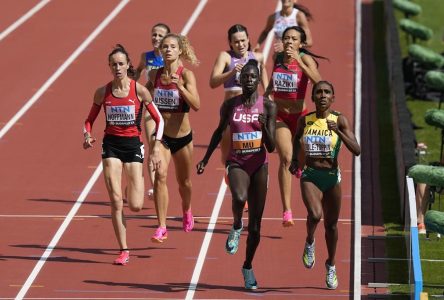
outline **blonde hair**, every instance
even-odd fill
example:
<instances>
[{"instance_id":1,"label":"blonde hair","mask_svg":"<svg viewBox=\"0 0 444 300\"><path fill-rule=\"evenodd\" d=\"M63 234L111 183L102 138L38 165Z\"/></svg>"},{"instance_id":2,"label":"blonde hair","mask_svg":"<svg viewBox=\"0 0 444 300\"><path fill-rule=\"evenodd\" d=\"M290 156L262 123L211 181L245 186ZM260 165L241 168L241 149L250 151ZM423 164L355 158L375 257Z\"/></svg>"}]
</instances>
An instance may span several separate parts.
<instances>
[{"instance_id":1,"label":"blonde hair","mask_svg":"<svg viewBox=\"0 0 444 300\"><path fill-rule=\"evenodd\" d=\"M179 58L189 62L191 64L195 66L199 65L201 63L200 62L197 58L193 48L189 40L186 36L182 35L178 35L173 33L168 33L162 40L161 45L162 47L163 43L166 39L171 37L176 39L178 43L179 47L179 49L183 51L182 52Z\"/></svg>"}]
</instances>

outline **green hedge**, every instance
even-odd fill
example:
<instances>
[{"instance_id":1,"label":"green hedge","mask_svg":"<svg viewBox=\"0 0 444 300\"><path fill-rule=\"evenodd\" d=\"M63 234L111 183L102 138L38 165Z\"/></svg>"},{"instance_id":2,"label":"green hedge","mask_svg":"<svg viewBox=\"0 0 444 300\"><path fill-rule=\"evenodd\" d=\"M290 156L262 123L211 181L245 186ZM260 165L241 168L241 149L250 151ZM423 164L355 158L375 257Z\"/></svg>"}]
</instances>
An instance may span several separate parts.
<instances>
[{"instance_id":1,"label":"green hedge","mask_svg":"<svg viewBox=\"0 0 444 300\"><path fill-rule=\"evenodd\" d=\"M433 186L444 187L444 167L435 166L421 165L416 165L411 167L408 172L408 176L412 178L417 183L424 183Z\"/></svg>"},{"instance_id":2,"label":"green hedge","mask_svg":"<svg viewBox=\"0 0 444 300\"><path fill-rule=\"evenodd\" d=\"M425 216L425 224L428 232L429 231L444 234L444 212L443 212L432 210L428 211Z\"/></svg>"},{"instance_id":3,"label":"green hedge","mask_svg":"<svg viewBox=\"0 0 444 300\"><path fill-rule=\"evenodd\" d=\"M428 125L438 127L444 130L444 110L440 109L432 108L434 109L428 109L425 114L424 119Z\"/></svg>"},{"instance_id":4,"label":"green hedge","mask_svg":"<svg viewBox=\"0 0 444 300\"><path fill-rule=\"evenodd\" d=\"M428 71L425 76L425 81L427 85L428 86L434 89L439 91L444 92L444 72L440 71Z\"/></svg>"},{"instance_id":5,"label":"green hedge","mask_svg":"<svg viewBox=\"0 0 444 300\"><path fill-rule=\"evenodd\" d=\"M415 16L421 13L422 11L422 7L417 4L408 1L402 0L393 0L393 6L397 9L401 11L405 14L408 15Z\"/></svg>"},{"instance_id":6,"label":"green hedge","mask_svg":"<svg viewBox=\"0 0 444 300\"><path fill-rule=\"evenodd\" d=\"M444 110L436 109L430 109L426 111L425 116L424 118L426 123L432 126L438 127L442 129L444 129Z\"/></svg>"},{"instance_id":7,"label":"green hedge","mask_svg":"<svg viewBox=\"0 0 444 300\"><path fill-rule=\"evenodd\" d=\"M401 29L415 38L418 38L422 40L426 41L432 38L433 34L433 30L428 27L416 22L409 19L403 19L399 21L400 27Z\"/></svg>"},{"instance_id":8,"label":"green hedge","mask_svg":"<svg viewBox=\"0 0 444 300\"><path fill-rule=\"evenodd\" d=\"M444 57L442 56L438 53L430 49L416 44L411 44L408 48L409 55L415 60L417 61L422 65L427 68L433 69L434 68L441 68L444 64Z\"/></svg>"}]
</instances>

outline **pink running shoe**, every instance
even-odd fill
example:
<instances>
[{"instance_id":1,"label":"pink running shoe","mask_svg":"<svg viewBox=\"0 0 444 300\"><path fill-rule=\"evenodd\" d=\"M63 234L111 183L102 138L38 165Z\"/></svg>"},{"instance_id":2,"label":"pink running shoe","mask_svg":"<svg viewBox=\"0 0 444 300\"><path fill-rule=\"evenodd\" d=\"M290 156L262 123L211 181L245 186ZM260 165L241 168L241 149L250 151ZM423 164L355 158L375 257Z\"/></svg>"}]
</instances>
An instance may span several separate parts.
<instances>
[{"instance_id":1,"label":"pink running shoe","mask_svg":"<svg viewBox=\"0 0 444 300\"><path fill-rule=\"evenodd\" d=\"M301 178L302 176L302 171L303 173L302 169L298 168L297 169L295 175L297 178Z\"/></svg>"},{"instance_id":2,"label":"pink running shoe","mask_svg":"<svg viewBox=\"0 0 444 300\"><path fill-rule=\"evenodd\" d=\"M156 230L154 235L151 237L151 241L155 243L163 243L163 241L167 239L168 235L166 227L161 227L159 226Z\"/></svg>"},{"instance_id":3,"label":"pink running shoe","mask_svg":"<svg viewBox=\"0 0 444 300\"><path fill-rule=\"evenodd\" d=\"M128 250L125 250L121 251L119 256L118 258L114 260L114 264L117 265L121 265L125 266L129 261L129 252Z\"/></svg>"},{"instance_id":4,"label":"pink running shoe","mask_svg":"<svg viewBox=\"0 0 444 300\"><path fill-rule=\"evenodd\" d=\"M292 216L292 212L288 210L283 213L283 223L282 221L283 227L290 227L294 225L293 217Z\"/></svg>"},{"instance_id":5,"label":"pink running shoe","mask_svg":"<svg viewBox=\"0 0 444 300\"><path fill-rule=\"evenodd\" d=\"M187 210L189 211L183 213L183 230L186 232L191 232L194 226L194 219L191 210Z\"/></svg>"}]
</instances>

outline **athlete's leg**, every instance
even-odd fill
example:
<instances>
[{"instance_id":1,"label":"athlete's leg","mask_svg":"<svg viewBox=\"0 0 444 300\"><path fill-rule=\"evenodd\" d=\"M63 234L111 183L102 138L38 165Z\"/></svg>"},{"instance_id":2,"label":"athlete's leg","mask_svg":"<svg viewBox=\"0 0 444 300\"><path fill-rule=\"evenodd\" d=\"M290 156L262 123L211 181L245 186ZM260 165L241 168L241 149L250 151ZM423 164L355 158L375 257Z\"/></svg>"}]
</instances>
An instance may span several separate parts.
<instances>
[{"instance_id":1,"label":"athlete's leg","mask_svg":"<svg viewBox=\"0 0 444 300\"><path fill-rule=\"evenodd\" d=\"M146 112L145 115L145 123L144 121L145 131L146 143L148 146L147 151L148 156L151 150L153 146L154 140L153 134L155 130L155 123L148 112ZM153 170L152 166L148 162L147 164L148 176L151 188L152 187L154 187L155 173ZM149 192L148 193L148 197L152 200L154 199L153 193ZM153 189L149 188L149 191Z\"/></svg>"},{"instance_id":2,"label":"athlete's leg","mask_svg":"<svg viewBox=\"0 0 444 300\"><path fill-rule=\"evenodd\" d=\"M171 158L171 154L169 150L163 144L159 146L160 150L159 152L160 156L160 165L159 169L155 172L154 191L155 207L159 225L161 227L166 227L166 221L169 199L167 183L167 174L168 168Z\"/></svg>"},{"instance_id":3,"label":"athlete's leg","mask_svg":"<svg viewBox=\"0 0 444 300\"><path fill-rule=\"evenodd\" d=\"M222 138L220 142L221 156L221 161L224 166L227 158L229 153L231 141L230 138L230 128L231 127L227 126L222 135Z\"/></svg>"},{"instance_id":4,"label":"athlete's leg","mask_svg":"<svg viewBox=\"0 0 444 300\"><path fill-rule=\"evenodd\" d=\"M248 193L248 188L250 184L250 178L247 172L235 165L228 166L228 176L230 189L232 196L232 205L233 221L233 225L234 229L240 229L242 226L242 220L243 208L247 199Z\"/></svg>"},{"instance_id":5,"label":"athlete's leg","mask_svg":"<svg viewBox=\"0 0 444 300\"><path fill-rule=\"evenodd\" d=\"M193 150L193 143L191 142L182 148L172 155L174 163L176 174L176 180L179 186L179 191L182 201L182 209L184 212L189 210L191 207L192 187L191 178L191 172L194 166L192 158Z\"/></svg>"},{"instance_id":6,"label":"athlete's leg","mask_svg":"<svg viewBox=\"0 0 444 300\"><path fill-rule=\"evenodd\" d=\"M417 219L417 223L420 224L424 224L424 217L425 213L427 210L429 191L429 186L424 183L417 183L416 188L416 199Z\"/></svg>"},{"instance_id":7,"label":"athlete's leg","mask_svg":"<svg viewBox=\"0 0 444 300\"><path fill-rule=\"evenodd\" d=\"M318 224L322 217L322 192L318 189L314 183L301 179L301 192L304 204L306 208L307 212L307 222L306 220L307 234L306 241L308 244L312 244L314 240L314 234Z\"/></svg>"},{"instance_id":8,"label":"athlete's leg","mask_svg":"<svg viewBox=\"0 0 444 300\"><path fill-rule=\"evenodd\" d=\"M124 163L123 168L125 172L127 181L127 199L129 207L132 211L136 212L140 211L143 207L144 199L144 185L143 168L143 164L138 162L133 162L129 163Z\"/></svg>"},{"instance_id":9,"label":"athlete's leg","mask_svg":"<svg viewBox=\"0 0 444 300\"><path fill-rule=\"evenodd\" d=\"M111 217L114 230L120 249L127 249L126 236L126 224L125 219L123 213L123 203L121 183L121 177L123 165L119 159L115 158L106 158L102 159L103 167L103 172L105 183L109 196L111 204Z\"/></svg>"},{"instance_id":10,"label":"athlete's leg","mask_svg":"<svg viewBox=\"0 0 444 300\"><path fill-rule=\"evenodd\" d=\"M283 207L283 212L291 211L291 187L292 175L289 171L289 167L291 162L292 156L292 137L291 132L287 125L283 122L276 122L276 148L279 155L280 162L279 167L278 176L281 199Z\"/></svg>"},{"instance_id":11,"label":"athlete's leg","mask_svg":"<svg viewBox=\"0 0 444 300\"><path fill-rule=\"evenodd\" d=\"M324 216L325 238L328 252L328 256L327 263L331 266L335 266L335 258L338 236L338 231L337 224L339 217L341 205L341 198L342 196L341 187L339 183L332 188L325 192L324 191L323 208Z\"/></svg>"},{"instance_id":12,"label":"athlete's leg","mask_svg":"<svg viewBox=\"0 0 444 300\"><path fill-rule=\"evenodd\" d=\"M246 252L246 257L244 263L243 268L248 269L252 269L252 262L257 248L260 242L260 236L261 224L266 198L268 187L268 165L263 165L251 176L251 180L248 192L248 196L249 208L248 213L249 217L248 228L248 234Z\"/></svg>"}]
</instances>

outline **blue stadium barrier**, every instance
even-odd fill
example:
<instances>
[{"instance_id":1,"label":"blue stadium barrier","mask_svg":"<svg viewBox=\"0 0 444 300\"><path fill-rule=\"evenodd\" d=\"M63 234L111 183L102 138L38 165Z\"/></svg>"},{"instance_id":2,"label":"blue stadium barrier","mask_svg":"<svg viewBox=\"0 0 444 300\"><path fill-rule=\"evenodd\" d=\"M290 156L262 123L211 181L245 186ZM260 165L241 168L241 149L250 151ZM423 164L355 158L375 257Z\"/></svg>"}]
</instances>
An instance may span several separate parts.
<instances>
[{"instance_id":1,"label":"blue stadium barrier","mask_svg":"<svg viewBox=\"0 0 444 300\"><path fill-rule=\"evenodd\" d=\"M407 243L409 267L409 282L411 289L411 293L412 299L419 300L423 289L423 280L421 264L419 241L417 223L416 198L413 179L407 176L406 177L406 185L407 191L405 194L407 198L405 202L405 230L407 233L406 239Z\"/></svg>"}]
</instances>

